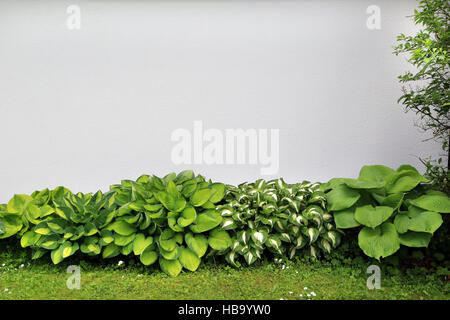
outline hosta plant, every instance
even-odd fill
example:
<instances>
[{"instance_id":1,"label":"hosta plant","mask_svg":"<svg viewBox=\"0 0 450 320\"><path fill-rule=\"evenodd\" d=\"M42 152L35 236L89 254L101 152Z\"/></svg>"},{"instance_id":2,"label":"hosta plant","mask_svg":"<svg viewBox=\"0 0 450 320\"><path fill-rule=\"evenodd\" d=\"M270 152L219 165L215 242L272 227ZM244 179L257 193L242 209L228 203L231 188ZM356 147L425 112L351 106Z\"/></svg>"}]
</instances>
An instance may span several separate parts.
<instances>
[{"instance_id":1,"label":"hosta plant","mask_svg":"<svg viewBox=\"0 0 450 320\"><path fill-rule=\"evenodd\" d=\"M343 178L335 178L320 187L326 194L328 209L332 214L337 227L341 229L352 228L360 228L358 239L359 246L366 255L378 259L393 255L402 245L410 247L427 247L432 235L442 224L442 218L441 213L450 213L450 199L443 193L429 189L427 180L414 168L408 165L402 165L396 170L381 165L363 166L357 179Z\"/></svg>"},{"instance_id":2,"label":"hosta plant","mask_svg":"<svg viewBox=\"0 0 450 320\"><path fill-rule=\"evenodd\" d=\"M226 240L231 243L231 248L221 252L232 266L240 266L240 260L245 260L249 265L261 258L269 252L277 258L287 257L292 259L297 253L306 252L316 258L320 251L328 253L340 243L340 235L333 222L332 216L327 213L325 194L319 190L319 184L306 182L295 184L287 184L281 179L266 181L261 179L253 183L243 183L237 187L227 186L226 203L218 208L224 220L221 225L222 229L230 232L232 237Z\"/></svg>"},{"instance_id":3,"label":"hosta plant","mask_svg":"<svg viewBox=\"0 0 450 320\"><path fill-rule=\"evenodd\" d=\"M177 175L172 173L162 178L154 176L143 175L135 181L123 180L120 184L111 186L110 191L104 194L99 191L95 194L74 194L63 187L34 193L30 196L24 195L15 195L8 204L0 206L0 237L4 238L17 234L23 247L32 247L34 259L50 251L52 261L56 264L78 251L88 255L100 255L104 258L110 258L119 255L136 255L144 265L150 265L158 261L162 270L170 275L176 275L184 268L194 272L198 267L201 259L210 247L216 250L223 250L230 244L221 240L229 235L224 230L216 230L222 221L222 217L216 209L216 204L225 196L225 184L208 182L201 175L195 176L192 171L184 171Z\"/></svg>"}]
</instances>

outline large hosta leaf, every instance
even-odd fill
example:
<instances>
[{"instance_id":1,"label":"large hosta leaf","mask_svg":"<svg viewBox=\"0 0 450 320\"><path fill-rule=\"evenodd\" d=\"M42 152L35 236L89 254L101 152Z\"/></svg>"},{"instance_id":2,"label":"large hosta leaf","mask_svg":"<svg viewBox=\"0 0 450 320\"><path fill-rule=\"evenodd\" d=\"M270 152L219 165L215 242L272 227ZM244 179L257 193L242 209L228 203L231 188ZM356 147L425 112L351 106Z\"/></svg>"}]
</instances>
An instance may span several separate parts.
<instances>
[{"instance_id":1,"label":"large hosta leaf","mask_svg":"<svg viewBox=\"0 0 450 320\"><path fill-rule=\"evenodd\" d=\"M207 238L203 235L202 234L194 235L191 233L187 233L185 236L185 241L188 246L192 251L196 253L198 257L202 257L206 252L208 247L208 242Z\"/></svg>"},{"instance_id":2,"label":"large hosta leaf","mask_svg":"<svg viewBox=\"0 0 450 320\"><path fill-rule=\"evenodd\" d=\"M224 250L230 247L232 243L231 239L229 235L226 231L218 229L215 229L210 232L208 241L210 246L214 249L217 250Z\"/></svg>"},{"instance_id":3,"label":"large hosta leaf","mask_svg":"<svg viewBox=\"0 0 450 320\"><path fill-rule=\"evenodd\" d=\"M196 271L200 263L200 258L191 249L182 247L180 255L178 259L182 266L187 269L191 271Z\"/></svg>"},{"instance_id":4,"label":"large hosta leaf","mask_svg":"<svg viewBox=\"0 0 450 320\"><path fill-rule=\"evenodd\" d=\"M358 236L358 242L360 247L364 252L367 256L372 257L378 260L382 257L386 257L391 255L397 251L400 247L400 242L398 234L393 224L388 222L386 222L381 225L374 228L364 227L360 232Z\"/></svg>"},{"instance_id":5,"label":"large hosta leaf","mask_svg":"<svg viewBox=\"0 0 450 320\"><path fill-rule=\"evenodd\" d=\"M353 206L353 207L339 211L334 212L333 217L334 215L334 219L337 228L343 228L341 229L349 228L353 228L361 225L360 224L359 222L355 220L355 213L356 207Z\"/></svg>"},{"instance_id":6,"label":"large hosta leaf","mask_svg":"<svg viewBox=\"0 0 450 320\"><path fill-rule=\"evenodd\" d=\"M222 221L222 217L219 212L211 209L203 212L197 215L197 217L193 224L189 226L191 230L195 233L200 233L211 230L212 229L218 226Z\"/></svg>"},{"instance_id":7,"label":"large hosta leaf","mask_svg":"<svg viewBox=\"0 0 450 320\"><path fill-rule=\"evenodd\" d=\"M210 185L211 191L211 195L209 199L210 202L215 203L216 203L222 200L225 194L226 189L224 184L220 183L214 183Z\"/></svg>"},{"instance_id":8,"label":"large hosta leaf","mask_svg":"<svg viewBox=\"0 0 450 320\"><path fill-rule=\"evenodd\" d=\"M361 196L359 192L350 188L345 185L338 185L338 186L326 194L327 201L329 206L328 209L331 211L338 211L349 208L355 204Z\"/></svg>"},{"instance_id":9,"label":"large hosta leaf","mask_svg":"<svg viewBox=\"0 0 450 320\"><path fill-rule=\"evenodd\" d=\"M355 220L364 225L368 227L374 227L378 226L388 219L393 213L393 208L385 206L380 206L374 207L370 205L359 207L355 209Z\"/></svg>"},{"instance_id":10,"label":"large hosta leaf","mask_svg":"<svg viewBox=\"0 0 450 320\"><path fill-rule=\"evenodd\" d=\"M406 213L400 213L395 217L394 224L396 228L399 233L404 233L409 230L419 232L433 233L442 225L443 221L442 217L439 213L427 211L411 211L411 210Z\"/></svg>"},{"instance_id":11,"label":"large hosta leaf","mask_svg":"<svg viewBox=\"0 0 450 320\"><path fill-rule=\"evenodd\" d=\"M120 220L115 222L109 227L113 230L120 235L124 236L128 236L136 232L136 228L130 224L122 220Z\"/></svg>"},{"instance_id":12,"label":"large hosta leaf","mask_svg":"<svg viewBox=\"0 0 450 320\"><path fill-rule=\"evenodd\" d=\"M7 238L15 234L21 230L23 225L22 226L22 221L20 216L15 214L1 213L0 216L0 239Z\"/></svg>"},{"instance_id":13,"label":"large hosta leaf","mask_svg":"<svg viewBox=\"0 0 450 320\"><path fill-rule=\"evenodd\" d=\"M140 256L140 261L145 265L150 265L157 261L158 256L157 252L152 250L150 247L146 247L141 253Z\"/></svg>"},{"instance_id":14,"label":"large hosta leaf","mask_svg":"<svg viewBox=\"0 0 450 320\"><path fill-rule=\"evenodd\" d=\"M191 196L190 203L194 206L201 206L205 204L209 199L211 196L211 189L200 189L202 190L198 190Z\"/></svg>"},{"instance_id":15,"label":"large hosta leaf","mask_svg":"<svg viewBox=\"0 0 450 320\"><path fill-rule=\"evenodd\" d=\"M145 237L145 235L141 233L139 234L137 234L133 242L133 251L135 255L141 255L142 252L149 246L153 243L153 238L151 237Z\"/></svg>"},{"instance_id":16,"label":"large hosta leaf","mask_svg":"<svg viewBox=\"0 0 450 320\"><path fill-rule=\"evenodd\" d=\"M443 194L439 194L429 194L421 196L418 198L410 201L412 204L418 207L426 210L431 211L442 213L450 213L450 198Z\"/></svg>"},{"instance_id":17,"label":"large hosta leaf","mask_svg":"<svg viewBox=\"0 0 450 320\"><path fill-rule=\"evenodd\" d=\"M388 167L381 165L368 165L361 168L358 180L377 182L381 184L385 184L387 179L393 174L396 172L392 169Z\"/></svg>"},{"instance_id":18,"label":"large hosta leaf","mask_svg":"<svg viewBox=\"0 0 450 320\"><path fill-rule=\"evenodd\" d=\"M432 236L430 233L418 232L409 231L403 234L399 234L400 243L403 245L411 247L427 247Z\"/></svg>"},{"instance_id":19,"label":"large hosta leaf","mask_svg":"<svg viewBox=\"0 0 450 320\"><path fill-rule=\"evenodd\" d=\"M391 175L388 180L386 184L386 191L390 194L395 193L406 192L411 190L415 188L419 183L429 181L426 179L416 171L410 170L402 170L404 171L397 172Z\"/></svg>"},{"instance_id":20,"label":"large hosta leaf","mask_svg":"<svg viewBox=\"0 0 450 320\"><path fill-rule=\"evenodd\" d=\"M169 275L174 277L178 275L181 271L182 267L181 263L177 260L167 260L161 257L159 259L159 263L162 271Z\"/></svg>"}]
</instances>

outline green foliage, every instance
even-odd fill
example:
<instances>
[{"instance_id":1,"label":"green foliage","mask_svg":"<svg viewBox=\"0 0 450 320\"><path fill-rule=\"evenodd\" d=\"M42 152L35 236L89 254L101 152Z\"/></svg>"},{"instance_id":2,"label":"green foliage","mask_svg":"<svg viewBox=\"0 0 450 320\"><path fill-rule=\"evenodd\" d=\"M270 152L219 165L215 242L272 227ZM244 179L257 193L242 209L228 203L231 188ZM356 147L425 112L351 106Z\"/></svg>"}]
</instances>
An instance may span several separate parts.
<instances>
[{"instance_id":1,"label":"green foliage","mask_svg":"<svg viewBox=\"0 0 450 320\"><path fill-rule=\"evenodd\" d=\"M402 34L397 38L399 43L395 48L395 55L403 53L407 54L414 71L409 71L399 77L400 81L409 87L403 87L403 94L398 101L404 105L406 110L416 113L420 120L420 125L423 129L432 133L434 139L442 143L443 156L448 157L448 162L444 165L442 157L436 160L428 159L425 163L427 170L426 175L433 179L433 186L450 195L450 175L449 171L450 159L449 155L450 123L450 83L449 79L450 53L450 33L449 29L450 9L450 2L446 0L421 0L419 4L419 8L414 11L413 20L421 29L414 35L409 36Z\"/></svg>"},{"instance_id":2,"label":"green foliage","mask_svg":"<svg viewBox=\"0 0 450 320\"><path fill-rule=\"evenodd\" d=\"M319 184L306 182L291 185L286 183L281 179L266 181L260 179L253 183L243 183L237 187L227 186L226 203L219 208L223 219L221 227L231 233L231 239L223 239L224 242L231 241L231 248L218 252L225 255L227 262L234 266L240 266L240 256L249 265L264 257L266 252L270 252L277 258L288 258L293 259L296 255L306 254L316 258L321 251L327 254L340 243L340 235L332 221L332 216L327 213L325 194L319 190Z\"/></svg>"},{"instance_id":3,"label":"green foliage","mask_svg":"<svg viewBox=\"0 0 450 320\"><path fill-rule=\"evenodd\" d=\"M390 256L399 250L401 245L412 247L427 247L434 232L443 224L441 213L450 213L450 198L442 192L430 190L425 183L430 181L425 178L414 168L408 165L401 166L396 170L380 165L362 167L358 179L332 179L328 183L321 185L321 190L327 192L326 196L337 227L343 229L363 226L358 235L358 242L360 247L367 256L378 259Z\"/></svg>"},{"instance_id":4,"label":"green foliage","mask_svg":"<svg viewBox=\"0 0 450 320\"><path fill-rule=\"evenodd\" d=\"M208 249L208 242L211 247L224 249L229 243L226 231L208 233L221 223L222 217L215 209L215 204L225 196L225 188L224 184L208 182L201 175L195 176L192 171L184 171L177 175L172 173L162 178L144 175L135 181L123 180L120 184L111 186L110 191L104 194L100 191L94 194L73 193L63 187L34 193L30 196L24 195L15 195L6 206L1 206L0 217L0 238L6 238L18 233L22 247L31 247L33 251L32 258L37 259L49 251L53 262L57 264L79 251L88 256L100 255L104 258L111 258L121 255L136 255L144 265L151 265L159 259L160 268L170 275L175 276L184 268L194 272L200 264L200 259Z\"/></svg>"}]
</instances>

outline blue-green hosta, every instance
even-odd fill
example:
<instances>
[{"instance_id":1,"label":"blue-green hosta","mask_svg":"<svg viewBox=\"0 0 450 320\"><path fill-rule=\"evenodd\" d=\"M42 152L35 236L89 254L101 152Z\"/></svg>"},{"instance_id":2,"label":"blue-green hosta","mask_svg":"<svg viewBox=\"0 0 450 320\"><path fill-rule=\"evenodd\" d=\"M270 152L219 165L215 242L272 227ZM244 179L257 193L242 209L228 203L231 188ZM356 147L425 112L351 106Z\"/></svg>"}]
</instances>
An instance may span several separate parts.
<instances>
[{"instance_id":1,"label":"blue-green hosta","mask_svg":"<svg viewBox=\"0 0 450 320\"><path fill-rule=\"evenodd\" d=\"M442 192L430 190L426 184L429 181L410 165L402 165L396 170L380 165L372 166L364 166L361 170L358 179L340 178L331 179L328 183L321 186L321 190L327 193L328 208L333 214L336 225L340 229L360 227L358 242L360 247L366 255L378 259L392 255L403 245L411 247L427 247L432 235L442 224L442 218L441 213L450 213L450 198Z\"/></svg>"},{"instance_id":2,"label":"blue-green hosta","mask_svg":"<svg viewBox=\"0 0 450 320\"><path fill-rule=\"evenodd\" d=\"M221 228L231 233L232 237L223 236L223 241L230 243L231 247L218 253L225 254L226 259L231 265L240 266L240 256L250 265L269 251L276 257L287 257L292 259L296 254L305 253L317 257L320 251L328 253L339 244L341 237L333 222L332 216L326 212L326 203L325 194L319 190L319 184L306 182L295 184L287 184L281 179L266 181L261 179L253 183L243 183L237 187L227 186L226 203L218 208L223 218Z\"/></svg>"},{"instance_id":3,"label":"blue-green hosta","mask_svg":"<svg viewBox=\"0 0 450 320\"><path fill-rule=\"evenodd\" d=\"M113 185L108 193L84 194L74 194L63 187L34 193L30 196L26 195L15 195L8 204L0 206L0 238L6 238L17 233L23 247L32 247L34 259L50 251L52 261L56 264L78 251L88 255L100 255L104 258L110 258L119 255L136 255L144 265L150 265L158 261L162 270L168 274L175 276L184 268L194 272L198 268L201 258L209 248L223 250L225 245L219 241L226 231L215 232L222 221L222 217L216 210L215 204L225 196L225 185L211 182L199 175L195 177L193 171L184 171L177 175L173 173L161 178L144 175L135 181L125 180L118 185Z\"/></svg>"}]
</instances>

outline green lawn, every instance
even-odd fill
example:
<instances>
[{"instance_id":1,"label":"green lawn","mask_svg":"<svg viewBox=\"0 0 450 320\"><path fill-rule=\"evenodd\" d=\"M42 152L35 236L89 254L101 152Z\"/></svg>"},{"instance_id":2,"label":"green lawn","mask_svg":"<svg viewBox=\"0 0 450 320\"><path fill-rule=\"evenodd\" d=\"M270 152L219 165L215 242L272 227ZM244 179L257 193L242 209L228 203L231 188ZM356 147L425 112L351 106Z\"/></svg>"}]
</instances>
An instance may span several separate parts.
<instances>
[{"instance_id":1,"label":"green lawn","mask_svg":"<svg viewBox=\"0 0 450 320\"><path fill-rule=\"evenodd\" d=\"M202 265L196 273L184 272L175 278L170 278L156 268L143 266L134 260L119 258L103 261L99 260L81 261L75 257L56 266L52 265L49 257L34 261L29 261L28 254L24 249L20 251L0 243L0 299L276 299L402 299L450 299L450 285L436 274L427 275L419 272L403 272L396 274L382 275L380 290L369 290L366 286L366 266L362 264L333 267L330 263L312 263L300 261L283 265L264 263L240 270L230 268L227 264L210 262ZM69 290L65 284L70 274L66 273L66 267L72 264L82 265L81 278L81 289ZM119 266L120 259L126 261Z\"/></svg>"}]
</instances>

